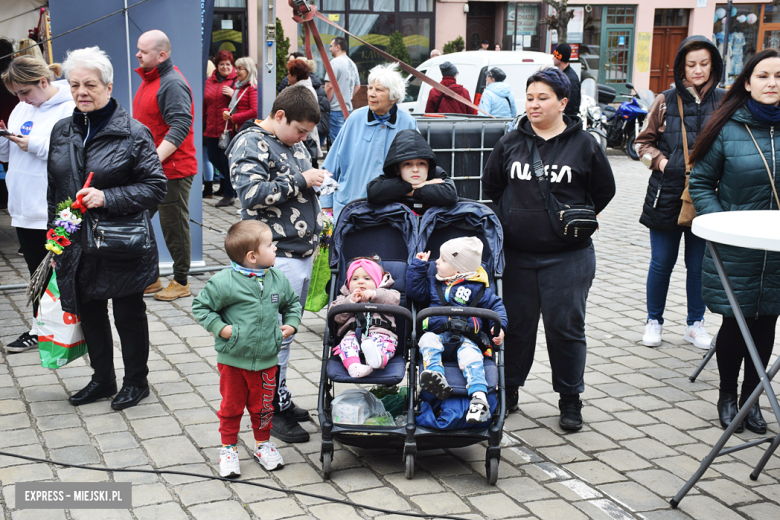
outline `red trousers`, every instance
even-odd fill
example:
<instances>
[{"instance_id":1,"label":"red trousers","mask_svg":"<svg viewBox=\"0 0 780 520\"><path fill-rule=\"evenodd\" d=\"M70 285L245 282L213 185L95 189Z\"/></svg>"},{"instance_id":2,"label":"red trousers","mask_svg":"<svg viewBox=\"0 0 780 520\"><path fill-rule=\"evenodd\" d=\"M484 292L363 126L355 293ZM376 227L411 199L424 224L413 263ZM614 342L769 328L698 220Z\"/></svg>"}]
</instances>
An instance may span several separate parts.
<instances>
[{"instance_id":1,"label":"red trousers","mask_svg":"<svg viewBox=\"0 0 780 520\"><path fill-rule=\"evenodd\" d=\"M218 363L218 369L220 373L220 391L222 398L220 409L217 414L220 420L219 429L223 445L237 444L240 424L245 408L249 411L254 436L256 441L262 442L269 441L273 415L273 401L276 384L276 366L260 371L252 371Z\"/></svg>"}]
</instances>

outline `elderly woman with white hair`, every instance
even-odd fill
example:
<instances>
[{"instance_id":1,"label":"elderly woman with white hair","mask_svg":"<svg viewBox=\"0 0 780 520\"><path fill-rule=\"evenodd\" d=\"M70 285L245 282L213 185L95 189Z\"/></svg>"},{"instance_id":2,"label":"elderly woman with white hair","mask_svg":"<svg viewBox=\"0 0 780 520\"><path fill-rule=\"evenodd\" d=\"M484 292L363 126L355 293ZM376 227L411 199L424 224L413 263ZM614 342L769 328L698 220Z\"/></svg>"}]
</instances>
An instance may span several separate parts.
<instances>
[{"instance_id":1,"label":"elderly woman with white hair","mask_svg":"<svg viewBox=\"0 0 780 520\"><path fill-rule=\"evenodd\" d=\"M397 70L397 63L375 66L370 72L368 79L368 106L353 111L339 133L324 162L323 169L329 171L340 186L338 191L331 195L321 197L320 202L325 211L333 211L335 218L349 201L366 197L366 186L373 179L382 175L385 158L396 134L401 130L410 129L418 130L416 121L409 113L398 109L397 103L405 97L406 83Z\"/></svg>"},{"instance_id":2,"label":"elderly woman with white hair","mask_svg":"<svg viewBox=\"0 0 780 520\"><path fill-rule=\"evenodd\" d=\"M71 116L56 122L51 134L48 161L48 227L53 230L57 206L68 199L76 201L80 197L85 211L81 229L70 235L71 242L56 259L56 271L63 311L79 316L94 373L88 385L68 398L71 405L78 406L116 395L111 405L115 411L130 407L149 395L148 381L149 332L143 290L158 279L158 255L148 212L162 202L166 194L166 179L149 129L131 117L112 96L113 67L106 53L97 47L69 51L62 67L76 106ZM109 298L113 303L114 320L121 344L124 372L123 385L118 395L113 361L114 349L107 307ZM90 237L86 229L94 230ZM91 174L91 183L85 187Z\"/></svg>"}]
</instances>

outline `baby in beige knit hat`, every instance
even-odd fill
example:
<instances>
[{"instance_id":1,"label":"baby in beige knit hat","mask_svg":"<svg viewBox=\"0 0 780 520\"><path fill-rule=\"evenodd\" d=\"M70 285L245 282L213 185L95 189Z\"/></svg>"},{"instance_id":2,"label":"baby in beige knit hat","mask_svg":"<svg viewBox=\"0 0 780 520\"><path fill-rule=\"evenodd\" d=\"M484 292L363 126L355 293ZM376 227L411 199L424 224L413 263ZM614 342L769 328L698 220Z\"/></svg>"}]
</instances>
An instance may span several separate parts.
<instances>
[{"instance_id":1,"label":"baby in beige knit hat","mask_svg":"<svg viewBox=\"0 0 780 520\"><path fill-rule=\"evenodd\" d=\"M483 245L477 237L462 237L445 242L440 249L440 254L433 269L429 262L430 252L419 252L407 270L406 288L408 296L423 306L434 307L445 306L482 308L494 310L501 318L501 329L491 343L498 345L502 344L507 324L506 312L502 300L490 289L488 276L481 264ZM420 377L420 384L424 390L443 400L451 396L452 390L446 379L442 359L456 358L467 384L467 392L471 399L466 419L470 423L486 422L490 414L487 398L488 390L483 359L492 356L492 347L480 320L472 317L465 319L452 316L441 316L426 319L423 324L425 332L418 342L423 361L424 369Z\"/></svg>"}]
</instances>

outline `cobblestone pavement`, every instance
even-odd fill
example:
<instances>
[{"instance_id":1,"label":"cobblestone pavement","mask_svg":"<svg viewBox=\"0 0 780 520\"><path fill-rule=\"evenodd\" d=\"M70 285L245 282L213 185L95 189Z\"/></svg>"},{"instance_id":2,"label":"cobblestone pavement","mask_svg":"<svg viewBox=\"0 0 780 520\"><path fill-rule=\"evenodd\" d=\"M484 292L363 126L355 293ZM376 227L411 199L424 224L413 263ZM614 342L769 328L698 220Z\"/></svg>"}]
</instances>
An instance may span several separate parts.
<instances>
[{"instance_id":1,"label":"cobblestone pavement","mask_svg":"<svg viewBox=\"0 0 780 520\"><path fill-rule=\"evenodd\" d=\"M484 481L484 446L419 453L414 481L404 479L404 466L398 453L337 447L331 481L320 476L318 421L303 424L311 434L310 443L293 445L278 442L286 467L269 474L250 458L247 447L253 443L247 416L242 422L240 449L243 479L293 490L302 490L394 510L457 515L473 519L528 518L553 519L776 519L780 517L780 460L774 456L755 483L747 477L763 451L756 447L720 458L675 511L667 502L692 474L721 433L716 414L717 384L716 365L713 361L694 384L687 379L703 354L682 340L685 320L685 283L682 259L673 277L666 314L665 343L655 350L641 346L645 308L645 280L649 259L648 232L638 222L648 171L619 153L609 155L618 181L618 195L602 216L602 229L596 240L599 270L589 298L587 328L589 349L583 414L587 424L580 433L564 433L558 426L557 396L551 389L549 364L544 347L538 350L532 375L520 393L521 410L507 419L498 484L494 488ZM74 409L65 399L88 382L92 370L80 360L56 371L41 368L37 351L8 355L0 348L0 449L65 462L122 468L166 468L215 475L220 441L216 413L220 400L213 339L191 317L191 297L168 304L147 299L152 345L149 364L151 395L138 406L121 412L111 411L107 400ZM5 519L180 519L247 518L388 519L378 513L286 493L198 478L87 471L0 457L0 501ZM18 481L132 481L134 509L51 511L15 509L14 488ZM297 404L315 412L324 321L321 315L306 313L294 347L287 379ZM26 270L8 216L0 216L0 284L23 283ZM27 328L31 318L19 292L0 293L0 340L7 344ZM215 208L213 200L206 202L206 223L223 230L239 218L235 208ZM221 236L205 230L205 256L208 265L226 263ZM779 430L765 398L761 398L772 435ZM209 274L192 279L194 293L203 287ZM720 318L707 314L708 329L714 335ZM115 343L115 361L120 367L119 343ZM746 440L756 436L748 432L737 436Z\"/></svg>"}]
</instances>

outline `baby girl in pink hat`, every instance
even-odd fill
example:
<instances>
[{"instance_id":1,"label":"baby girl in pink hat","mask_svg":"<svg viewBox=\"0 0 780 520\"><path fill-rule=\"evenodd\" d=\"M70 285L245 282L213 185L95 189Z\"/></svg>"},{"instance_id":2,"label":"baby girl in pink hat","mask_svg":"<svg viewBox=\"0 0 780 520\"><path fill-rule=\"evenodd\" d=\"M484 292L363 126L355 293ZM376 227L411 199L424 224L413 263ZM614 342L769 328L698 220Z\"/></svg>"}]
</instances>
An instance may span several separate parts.
<instances>
[{"instance_id":1,"label":"baby girl in pink hat","mask_svg":"<svg viewBox=\"0 0 780 520\"><path fill-rule=\"evenodd\" d=\"M338 346L334 347L334 354L339 355L350 376L354 378L364 377L376 369L383 369L393 356L397 347L397 338L395 320L392 315L366 313L365 318L352 313L336 315L335 320L338 325L338 336L342 338ZM394 283L391 275L383 271L379 261L379 257L370 258L359 258L352 261L348 267L346 281L340 290L340 295L332 302L331 307L346 303L371 303L389 305L400 305L400 292L391 289ZM363 365L360 355L361 351L365 360ZM360 329L360 338L355 334Z\"/></svg>"}]
</instances>

